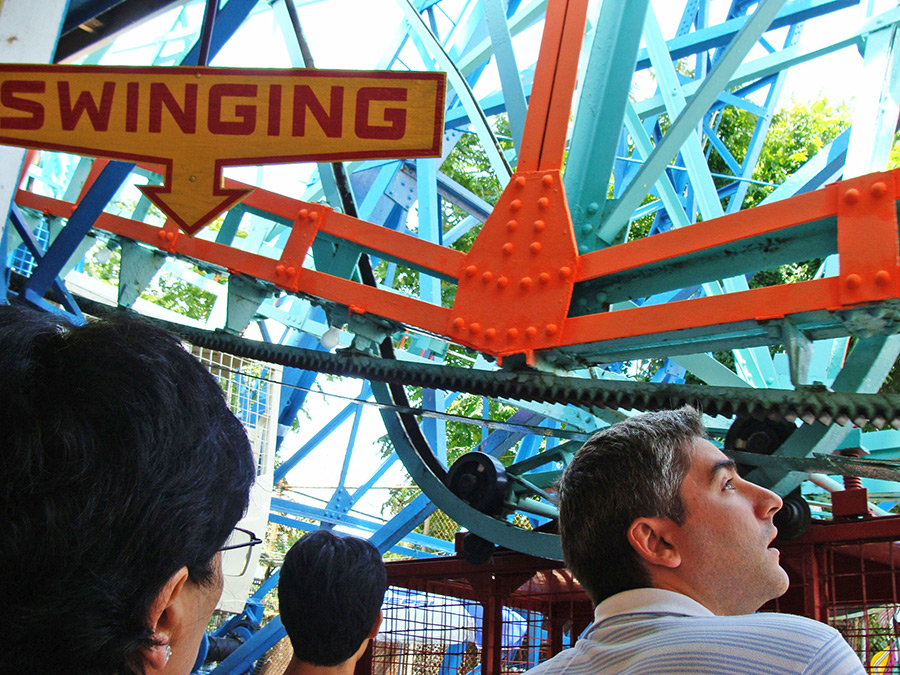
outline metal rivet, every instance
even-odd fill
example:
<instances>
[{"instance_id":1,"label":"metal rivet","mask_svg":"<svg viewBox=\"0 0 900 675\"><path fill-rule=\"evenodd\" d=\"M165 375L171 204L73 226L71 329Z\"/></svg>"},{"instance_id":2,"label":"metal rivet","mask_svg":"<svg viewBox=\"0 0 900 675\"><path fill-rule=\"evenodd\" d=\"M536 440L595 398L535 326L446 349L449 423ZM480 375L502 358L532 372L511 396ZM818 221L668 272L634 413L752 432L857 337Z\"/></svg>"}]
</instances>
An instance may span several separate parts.
<instances>
[{"instance_id":1,"label":"metal rivet","mask_svg":"<svg viewBox=\"0 0 900 675\"><path fill-rule=\"evenodd\" d=\"M875 276L875 283L880 286L884 286L888 285L891 280L891 274L886 270L879 270Z\"/></svg>"},{"instance_id":2,"label":"metal rivet","mask_svg":"<svg viewBox=\"0 0 900 675\"><path fill-rule=\"evenodd\" d=\"M309 215L309 218L314 221L318 219L319 215L319 213L315 211L311 211Z\"/></svg>"},{"instance_id":3,"label":"metal rivet","mask_svg":"<svg viewBox=\"0 0 900 675\"><path fill-rule=\"evenodd\" d=\"M276 276L283 276L286 270L286 269L284 265L280 265L276 266L275 271Z\"/></svg>"},{"instance_id":4,"label":"metal rivet","mask_svg":"<svg viewBox=\"0 0 900 675\"><path fill-rule=\"evenodd\" d=\"M860 197L860 192L855 188L851 188L846 190L843 196L844 202L848 204L855 204L859 201Z\"/></svg>"},{"instance_id":5,"label":"metal rivet","mask_svg":"<svg viewBox=\"0 0 900 675\"><path fill-rule=\"evenodd\" d=\"M540 242L536 241L530 244L530 251L534 254L536 254L540 252L542 248L542 244Z\"/></svg>"},{"instance_id":6,"label":"metal rivet","mask_svg":"<svg viewBox=\"0 0 900 675\"><path fill-rule=\"evenodd\" d=\"M296 271L295 267L291 266L289 266L286 271L289 277L290 276L294 276L296 272Z\"/></svg>"},{"instance_id":7,"label":"metal rivet","mask_svg":"<svg viewBox=\"0 0 900 675\"><path fill-rule=\"evenodd\" d=\"M301 209L299 213L299 215L301 219L305 219L307 218L309 213L308 209Z\"/></svg>"},{"instance_id":8,"label":"metal rivet","mask_svg":"<svg viewBox=\"0 0 900 675\"><path fill-rule=\"evenodd\" d=\"M488 340L493 340L496 336L497 332L495 328L490 328L485 331L485 338Z\"/></svg>"},{"instance_id":9,"label":"metal rivet","mask_svg":"<svg viewBox=\"0 0 900 675\"><path fill-rule=\"evenodd\" d=\"M500 276L497 281L497 287L501 289L507 287L508 283L508 279L504 276Z\"/></svg>"},{"instance_id":10,"label":"metal rivet","mask_svg":"<svg viewBox=\"0 0 900 675\"><path fill-rule=\"evenodd\" d=\"M453 321L453 325L456 330L462 330L465 326L465 320L461 317L456 317Z\"/></svg>"},{"instance_id":11,"label":"metal rivet","mask_svg":"<svg viewBox=\"0 0 900 675\"><path fill-rule=\"evenodd\" d=\"M571 276L572 272L571 268L567 266L564 266L559 269L559 276L563 279L567 279Z\"/></svg>"},{"instance_id":12,"label":"metal rivet","mask_svg":"<svg viewBox=\"0 0 900 675\"><path fill-rule=\"evenodd\" d=\"M521 279L519 283L521 289L526 290L530 289L533 283L531 278L526 276Z\"/></svg>"},{"instance_id":13,"label":"metal rivet","mask_svg":"<svg viewBox=\"0 0 900 675\"><path fill-rule=\"evenodd\" d=\"M175 233L173 232L168 232L166 235L167 240L171 242L173 241L175 237Z\"/></svg>"},{"instance_id":14,"label":"metal rivet","mask_svg":"<svg viewBox=\"0 0 900 675\"><path fill-rule=\"evenodd\" d=\"M515 185L520 188L525 186L527 181L524 177L520 176L515 179Z\"/></svg>"},{"instance_id":15,"label":"metal rivet","mask_svg":"<svg viewBox=\"0 0 900 675\"><path fill-rule=\"evenodd\" d=\"M545 330L546 334L551 336L557 333L558 331L558 325L554 324L551 323L546 326Z\"/></svg>"},{"instance_id":16,"label":"metal rivet","mask_svg":"<svg viewBox=\"0 0 900 675\"><path fill-rule=\"evenodd\" d=\"M513 327L508 329L507 333L507 337L511 340L515 340L519 336L519 332L517 328Z\"/></svg>"},{"instance_id":17,"label":"metal rivet","mask_svg":"<svg viewBox=\"0 0 900 675\"><path fill-rule=\"evenodd\" d=\"M474 276L477 272L477 267L474 265L469 265L466 269L466 275L470 277Z\"/></svg>"},{"instance_id":18,"label":"metal rivet","mask_svg":"<svg viewBox=\"0 0 900 675\"><path fill-rule=\"evenodd\" d=\"M503 244L502 249L503 253L507 255L511 255L513 253L514 249L515 248L513 243L511 242L505 242L507 243Z\"/></svg>"},{"instance_id":19,"label":"metal rivet","mask_svg":"<svg viewBox=\"0 0 900 675\"><path fill-rule=\"evenodd\" d=\"M883 196L887 193L887 185L881 181L876 181L870 188L870 194L875 198L879 198Z\"/></svg>"},{"instance_id":20,"label":"metal rivet","mask_svg":"<svg viewBox=\"0 0 900 675\"><path fill-rule=\"evenodd\" d=\"M535 326L530 326L526 328L525 333L526 337L530 338L534 338L537 334L537 330Z\"/></svg>"},{"instance_id":21,"label":"metal rivet","mask_svg":"<svg viewBox=\"0 0 900 675\"><path fill-rule=\"evenodd\" d=\"M514 199L510 204L510 210L513 211L518 211L522 206L522 202L518 199Z\"/></svg>"},{"instance_id":22,"label":"metal rivet","mask_svg":"<svg viewBox=\"0 0 900 675\"><path fill-rule=\"evenodd\" d=\"M848 289L853 290L857 289L861 286L862 280L861 276L856 274L849 274L845 279L845 284Z\"/></svg>"},{"instance_id":23,"label":"metal rivet","mask_svg":"<svg viewBox=\"0 0 900 675\"><path fill-rule=\"evenodd\" d=\"M485 271L482 275L482 282L487 283L491 282L493 279L493 273L490 271Z\"/></svg>"},{"instance_id":24,"label":"metal rivet","mask_svg":"<svg viewBox=\"0 0 900 675\"><path fill-rule=\"evenodd\" d=\"M481 327L480 323L474 322L469 326L469 332L473 335L480 333L481 329Z\"/></svg>"},{"instance_id":25,"label":"metal rivet","mask_svg":"<svg viewBox=\"0 0 900 675\"><path fill-rule=\"evenodd\" d=\"M165 240L167 235L167 234L164 230L160 230L158 233L158 238L161 240Z\"/></svg>"},{"instance_id":26,"label":"metal rivet","mask_svg":"<svg viewBox=\"0 0 900 675\"><path fill-rule=\"evenodd\" d=\"M542 183L546 186L548 187L553 185L554 181L554 176L551 174L545 174L542 178Z\"/></svg>"},{"instance_id":27,"label":"metal rivet","mask_svg":"<svg viewBox=\"0 0 900 675\"><path fill-rule=\"evenodd\" d=\"M539 207L543 209L545 209L549 206L550 202L550 200L549 199L545 197L541 197L537 202Z\"/></svg>"},{"instance_id":28,"label":"metal rivet","mask_svg":"<svg viewBox=\"0 0 900 675\"><path fill-rule=\"evenodd\" d=\"M543 231L546 227L546 222L542 220L537 220L535 221L534 222L534 227L535 231L539 232Z\"/></svg>"},{"instance_id":29,"label":"metal rivet","mask_svg":"<svg viewBox=\"0 0 900 675\"><path fill-rule=\"evenodd\" d=\"M546 284L550 282L551 278L550 274L546 272L542 272L539 276L539 280L542 284Z\"/></svg>"},{"instance_id":30,"label":"metal rivet","mask_svg":"<svg viewBox=\"0 0 900 675\"><path fill-rule=\"evenodd\" d=\"M510 219L506 224L508 231L512 232L516 230L518 226L518 222L514 219Z\"/></svg>"}]
</instances>

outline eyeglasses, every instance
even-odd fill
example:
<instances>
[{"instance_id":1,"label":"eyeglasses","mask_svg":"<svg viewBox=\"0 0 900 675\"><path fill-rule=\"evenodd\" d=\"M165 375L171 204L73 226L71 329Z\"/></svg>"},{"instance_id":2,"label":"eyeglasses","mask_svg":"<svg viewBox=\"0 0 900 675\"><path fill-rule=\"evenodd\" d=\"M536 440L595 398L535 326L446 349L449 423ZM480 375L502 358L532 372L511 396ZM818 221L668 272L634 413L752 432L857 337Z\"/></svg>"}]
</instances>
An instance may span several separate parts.
<instances>
[{"instance_id":1,"label":"eyeglasses","mask_svg":"<svg viewBox=\"0 0 900 675\"><path fill-rule=\"evenodd\" d=\"M246 571L251 559L252 547L263 542L253 532L239 527L235 527L223 546L219 549L222 553L222 571L225 576L242 576Z\"/></svg>"}]
</instances>

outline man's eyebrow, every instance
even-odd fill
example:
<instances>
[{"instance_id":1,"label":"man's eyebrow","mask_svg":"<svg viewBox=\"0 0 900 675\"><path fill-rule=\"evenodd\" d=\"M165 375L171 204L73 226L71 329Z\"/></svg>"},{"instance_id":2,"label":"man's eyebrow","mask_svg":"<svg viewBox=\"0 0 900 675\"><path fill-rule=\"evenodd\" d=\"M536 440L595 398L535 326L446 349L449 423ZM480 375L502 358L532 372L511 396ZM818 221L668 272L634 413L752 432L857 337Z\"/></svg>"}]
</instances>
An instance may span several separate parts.
<instances>
[{"instance_id":1,"label":"man's eyebrow","mask_svg":"<svg viewBox=\"0 0 900 675\"><path fill-rule=\"evenodd\" d=\"M720 471L729 471L736 472L736 462L732 459L724 459L714 464L710 472L711 480L714 480Z\"/></svg>"}]
</instances>

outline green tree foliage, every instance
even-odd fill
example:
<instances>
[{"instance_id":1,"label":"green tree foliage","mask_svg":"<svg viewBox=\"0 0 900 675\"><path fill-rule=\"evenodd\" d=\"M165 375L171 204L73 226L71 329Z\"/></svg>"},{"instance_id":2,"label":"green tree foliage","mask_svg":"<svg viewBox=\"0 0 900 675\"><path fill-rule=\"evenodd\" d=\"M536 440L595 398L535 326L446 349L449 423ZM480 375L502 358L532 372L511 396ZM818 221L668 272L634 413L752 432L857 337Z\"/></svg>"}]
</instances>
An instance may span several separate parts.
<instances>
[{"instance_id":1,"label":"green tree foliage","mask_svg":"<svg viewBox=\"0 0 900 675\"><path fill-rule=\"evenodd\" d=\"M744 202L744 208L758 204L779 185L792 175L802 166L850 125L850 110L845 104L832 105L824 98L808 104L794 101L774 114L752 178L767 185L751 184ZM746 154L758 117L751 112L733 107L727 107L720 113L718 122L719 136L736 160L742 162ZM725 174L731 173L723 159L713 150L710 157L710 168L714 173ZM720 186L727 179L716 179Z\"/></svg>"}]
</instances>

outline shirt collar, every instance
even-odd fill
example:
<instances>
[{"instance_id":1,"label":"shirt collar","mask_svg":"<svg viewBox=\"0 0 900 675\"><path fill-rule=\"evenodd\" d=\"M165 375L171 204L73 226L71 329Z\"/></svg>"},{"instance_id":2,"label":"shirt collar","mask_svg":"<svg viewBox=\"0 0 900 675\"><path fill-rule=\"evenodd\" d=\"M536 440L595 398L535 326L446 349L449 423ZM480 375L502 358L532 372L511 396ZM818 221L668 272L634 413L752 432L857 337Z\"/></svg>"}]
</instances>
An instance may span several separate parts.
<instances>
[{"instance_id":1,"label":"shirt collar","mask_svg":"<svg viewBox=\"0 0 900 675\"><path fill-rule=\"evenodd\" d=\"M595 624L615 615L639 613L655 613L674 614L687 616L710 617L714 615L709 609L687 596L676 592L653 588L641 588L621 592L610 597L600 603L595 609Z\"/></svg>"}]
</instances>

